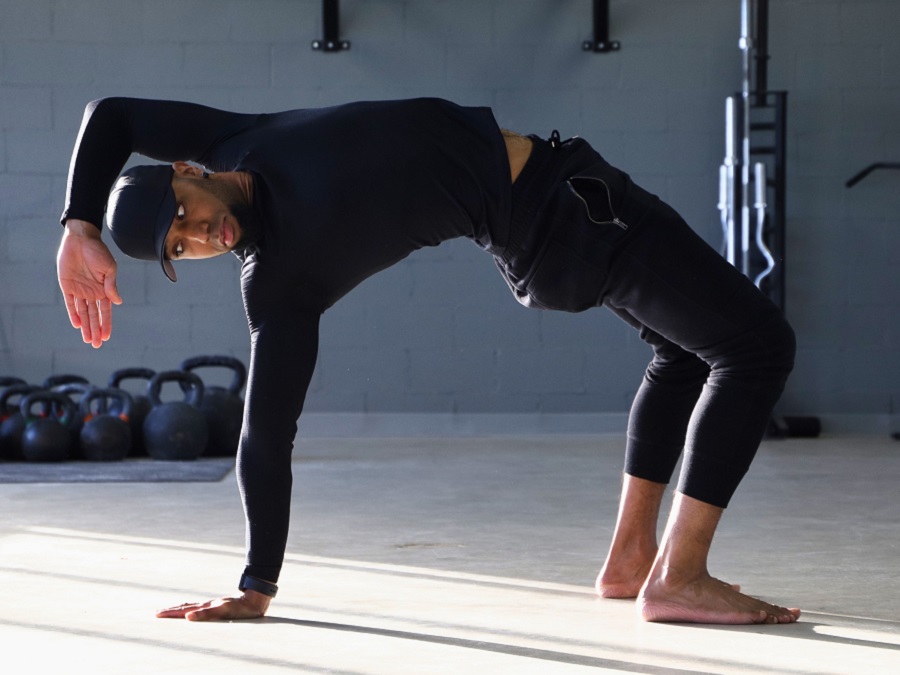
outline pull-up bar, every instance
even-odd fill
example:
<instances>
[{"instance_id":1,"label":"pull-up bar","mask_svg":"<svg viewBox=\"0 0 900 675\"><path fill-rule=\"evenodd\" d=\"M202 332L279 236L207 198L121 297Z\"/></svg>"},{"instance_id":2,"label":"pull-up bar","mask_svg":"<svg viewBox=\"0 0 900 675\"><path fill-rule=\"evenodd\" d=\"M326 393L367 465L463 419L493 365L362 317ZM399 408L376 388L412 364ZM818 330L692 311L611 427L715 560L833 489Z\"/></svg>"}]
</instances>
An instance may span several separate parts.
<instances>
[{"instance_id":1,"label":"pull-up bar","mask_svg":"<svg viewBox=\"0 0 900 675\"><path fill-rule=\"evenodd\" d=\"M338 52L350 49L350 41L340 39L340 19L339 0L322 0L323 33L325 37L313 41L311 46L314 50L326 52ZM583 50L598 53L603 53L619 50L621 46L619 41L609 40L609 0L592 0L593 20L593 38L582 43Z\"/></svg>"},{"instance_id":2,"label":"pull-up bar","mask_svg":"<svg viewBox=\"0 0 900 675\"><path fill-rule=\"evenodd\" d=\"M609 0L593 0L593 28L594 34L592 40L587 40L582 43L582 47L584 51L592 51L596 53L604 53L620 49L620 42L609 40Z\"/></svg>"},{"instance_id":3,"label":"pull-up bar","mask_svg":"<svg viewBox=\"0 0 900 675\"><path fill-rule=\"evenodd\" d=\"M350 49L350 42L345 40L341 40L339 36L339 0L323 0L323 7L322 11L323 19L323 29L324 35L323 39L312 41L312 49L317 50L327 52L334 52Z\"/></svg>"}]
</instances>

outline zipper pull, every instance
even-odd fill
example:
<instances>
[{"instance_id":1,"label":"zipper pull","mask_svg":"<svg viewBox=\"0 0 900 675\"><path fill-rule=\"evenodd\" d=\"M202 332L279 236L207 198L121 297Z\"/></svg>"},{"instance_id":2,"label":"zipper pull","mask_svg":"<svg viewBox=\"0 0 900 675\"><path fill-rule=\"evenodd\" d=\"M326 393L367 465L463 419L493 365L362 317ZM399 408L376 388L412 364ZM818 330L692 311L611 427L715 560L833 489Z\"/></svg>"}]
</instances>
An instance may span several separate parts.
<instances>
[{"instance_id":1,"label":"zipper pull","mask_svg":"<svg viewBox=\"0 0 900 675\"><path fill-rule=\"evenodd\" d=\"M558 149L561 144L561 140L560 135L558 131L554 129L551 134L549 141L553 149Z\"/></svg>"}]
</instances>

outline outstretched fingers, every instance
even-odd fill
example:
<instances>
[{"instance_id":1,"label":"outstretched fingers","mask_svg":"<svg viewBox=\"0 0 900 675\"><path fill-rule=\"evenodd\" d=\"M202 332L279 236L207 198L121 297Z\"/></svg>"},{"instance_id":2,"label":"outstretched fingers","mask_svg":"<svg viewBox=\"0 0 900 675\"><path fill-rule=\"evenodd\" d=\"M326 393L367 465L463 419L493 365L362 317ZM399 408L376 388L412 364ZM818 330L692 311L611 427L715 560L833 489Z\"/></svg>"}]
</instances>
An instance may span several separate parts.
<instances>
[{"instance_id":1,"label":"outstretched fingers","mask_svg":"<svg viewBox=\"0 0 900 675\"><path fill-rule=\"evenodd\" d=\"M83 341L97 348L110 338L112 313L111 303L108 299L94 300L88 300L67 295L65 299L66 309L72 326L81 331Z\"/></svg>"},{"instance_id":2,"label":"outstretched fingers","mask_svg":"<svg viewBox=\"0 0 900 675\"><path fill-rule=\"evenodd\" d=\"M261 603L244 596L239 598L230 597L199 603L200 602L187 603L155 612L157 618L182 618L192 621L205 621L255 619L264 616L268 605L268 597Z\"/></svg>"},{"instance_id":3,"label":"outstretched fingers","mask_svg":"<svg viewBox=\"0 0 900 675\"><path fill-rule=\"evenodd\" d=\"M181 605L160 610L156 612L156 618L186 618L186 615L191 612L195 612L207 608L213 603L211 602L199 603L185 603Z\"/></svg>"}]
</instances>

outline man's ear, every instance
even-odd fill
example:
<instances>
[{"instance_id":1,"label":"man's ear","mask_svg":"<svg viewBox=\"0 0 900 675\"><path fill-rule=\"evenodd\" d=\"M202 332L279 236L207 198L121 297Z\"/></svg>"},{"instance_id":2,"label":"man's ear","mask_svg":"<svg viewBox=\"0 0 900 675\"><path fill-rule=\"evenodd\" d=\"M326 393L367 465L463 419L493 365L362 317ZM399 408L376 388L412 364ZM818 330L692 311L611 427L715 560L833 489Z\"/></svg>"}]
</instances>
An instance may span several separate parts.
<instances>
[{"instance_id":1,"label":"man's ear","mask_svg":"<svg viewBox=\"0 0 900 675\"><path fill-rule=\"evenodd\" d=\"M173 169L178 176L183 177L200 177L203 172L203 170L193 165L183 161L177 161L172 164Z\"/></svg>"}]
</instances>

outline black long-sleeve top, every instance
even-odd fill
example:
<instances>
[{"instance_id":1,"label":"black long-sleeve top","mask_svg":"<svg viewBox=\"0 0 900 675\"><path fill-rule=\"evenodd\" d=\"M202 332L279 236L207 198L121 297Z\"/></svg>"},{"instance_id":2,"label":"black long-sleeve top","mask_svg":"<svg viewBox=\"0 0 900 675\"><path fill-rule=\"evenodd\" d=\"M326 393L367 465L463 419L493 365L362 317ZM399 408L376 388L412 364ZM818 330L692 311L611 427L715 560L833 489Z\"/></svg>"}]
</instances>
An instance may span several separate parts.
<instances>
[{"instance_id":1,"label":"black long-sleeve top","mask_svg":"<svg viewBox=\"0 0 900 675\"><path fill-rule=\"evenodd\" d=\"M253 252L243 258L240 283L251 337L251 355L243 427L236 470L247 521L247 574L276 582L282 565L288 533L292 481L291 456L299 418L317 357L319 316L365 278L401 260L415 250L457 237L468 237L492 252L506 242L510 209L510 170L505 145L490 109L461 107L439 99L359 103L270 114L239 114L188 103L108 97L88 104L72 157L63 219L79 218L100 227L109 190L132 152L162 161L191 160L213 171L245 171L253 176L253 206L263 224L264 235Z\"/></svg>"}]
</instances>

